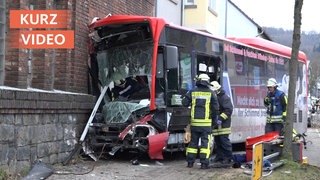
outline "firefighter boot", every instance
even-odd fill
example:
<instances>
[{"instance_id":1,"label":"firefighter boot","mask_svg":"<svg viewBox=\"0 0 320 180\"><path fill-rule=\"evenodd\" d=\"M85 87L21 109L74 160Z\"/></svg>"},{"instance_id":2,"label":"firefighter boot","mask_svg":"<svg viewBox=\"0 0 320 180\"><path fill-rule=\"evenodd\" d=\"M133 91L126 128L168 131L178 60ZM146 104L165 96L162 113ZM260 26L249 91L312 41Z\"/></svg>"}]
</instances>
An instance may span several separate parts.
<instances>
[{"instance_id":1,"label":"firefighter boot","mask_svg":"<svg viewBox=\"0 0 320 180\"><path fill-rule=\"evenodd\" d=\"M208 164L206 164L202 163L201 165L201 169L209 169L209 168Z\"/></svg>"},{"instance_id":2,"label":"firefighter boot","mask_svg":"<svg viewBox=\"0 0 320 180\"><path fill-rule=\"evenodd\" d=\"M188 162L187 166L188 168L192 168L193 167L193 163L192 162Z\"/></svg>"}]
</instances>

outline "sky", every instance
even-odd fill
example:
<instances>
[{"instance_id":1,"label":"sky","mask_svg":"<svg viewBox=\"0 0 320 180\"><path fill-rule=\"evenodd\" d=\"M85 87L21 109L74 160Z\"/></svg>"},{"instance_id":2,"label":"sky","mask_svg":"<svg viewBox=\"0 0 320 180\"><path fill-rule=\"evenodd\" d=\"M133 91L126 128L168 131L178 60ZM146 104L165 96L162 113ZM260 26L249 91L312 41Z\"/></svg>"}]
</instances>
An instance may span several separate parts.
<instances>
[{"instance_id":1,"label":"sky","mask_svg":"<svg viewBox=\"0 0 320 180\"><path fill-rule=\"evenodd\" d=\"M294 22L294 4L295 0L231 0L234 4L240 8L243 12L256 22L259 26L266 27L282 28L286 30L293 30ZM313 31L320 33L320 0L304 0L302 8L302 19L301 30L306 32Z\"/></svg>"}]
</instances>

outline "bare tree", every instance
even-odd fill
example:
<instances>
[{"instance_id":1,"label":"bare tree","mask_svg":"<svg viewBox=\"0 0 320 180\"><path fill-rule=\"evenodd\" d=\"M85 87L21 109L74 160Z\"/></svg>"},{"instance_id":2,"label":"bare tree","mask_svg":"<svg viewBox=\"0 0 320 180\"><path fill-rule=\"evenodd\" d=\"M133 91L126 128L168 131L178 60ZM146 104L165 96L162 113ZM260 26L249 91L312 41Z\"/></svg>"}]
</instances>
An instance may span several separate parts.
<instances>
[{"instance_id":1,"label":"bare tree","mask_svg":"<svg viewBox=\"0 0 320 180\"><path fill-rule=\"evenodd\" d=\"M294 11L294 25L293 34L292 49L291 58L289 66L289 73L290 77L289 82L288 103L287 110L287 120L285 124L284 125L285 130L284 141L284 146L282 154L282 157L291 160L293 159L292 154L292 136L293 122L294 116L295 94L295 90L297 77L298 59L298 54L301 42L300 40L301 30L301 13L303 2L303 0L295 0Z\"/></svg>"}]
</instances>

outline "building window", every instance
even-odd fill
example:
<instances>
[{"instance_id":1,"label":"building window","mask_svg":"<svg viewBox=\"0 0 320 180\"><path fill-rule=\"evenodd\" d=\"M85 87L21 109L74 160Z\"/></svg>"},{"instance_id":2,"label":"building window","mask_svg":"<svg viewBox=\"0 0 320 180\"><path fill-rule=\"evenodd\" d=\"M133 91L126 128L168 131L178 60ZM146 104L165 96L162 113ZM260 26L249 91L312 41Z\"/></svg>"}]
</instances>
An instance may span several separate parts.
<instances>
[{"instance_id":1,"label":"building window","mask_svg":"<svg viewBox=\"0 0 320 180\"><path fill-rule=\"evenodd\" d=\"M0 85L4 85L4 73L5 49L5 24L6 17L5 10L6 12L5 3L7 1L0 1Z\"/></svg>"},{"instance_id":2,"label":"building window","mask_svg":"<svg viewBox=\"0 0 320 180\"><path fill-rule=\"evenodd\" d=\"M195 5L196 4L195 0L185 0L185 5Z\"/></svg>"},{"instance_id":3,"label":"building window","mask_svg":"<svg viewBox=\"0 0 320 180\"><path fill-rule=\"evenodd\" d=\"M208 6L210 10L215 12L217 10L216 5L216 0L209 0L209 5Z\"/></svg>"}]
</instances>

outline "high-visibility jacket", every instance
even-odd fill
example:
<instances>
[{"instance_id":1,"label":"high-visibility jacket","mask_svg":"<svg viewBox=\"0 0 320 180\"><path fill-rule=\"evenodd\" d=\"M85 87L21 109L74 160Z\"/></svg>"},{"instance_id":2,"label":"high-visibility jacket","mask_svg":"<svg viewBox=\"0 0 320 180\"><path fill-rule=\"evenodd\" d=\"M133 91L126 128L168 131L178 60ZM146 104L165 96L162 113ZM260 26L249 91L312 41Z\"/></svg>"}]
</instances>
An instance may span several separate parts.
<instances>
[{"instance_id":1,"label":"high-visibility jacket","mask_svg":"<svg viewBox=\"0 0 320 180\"><path fill-rule=\"evenodd\" d=\"M191 103L191 123L190 121L191 126L207 126L211 127L212 123L212 119L213 117L215 118L218 114L218 110L219 106L217 98L215 94L212 90L205 86L198 86L198 87L194 89L189 91L184 97L182 100L182 104L185 106L189 106Z\"/></svg>"},{"instance_id":2,"label":"high-visibility jacket","mask_svg":"<svg viewBox=\"0 0 320 180\"><path fill-rule=\"evenodd\" d=\"M264 104L267 108L267 123L283 123L286 116L287 110L287 98L284 92L281 91L277 89L276 88L274 93L271 93L269 92L264 100Z\"/></svg>"},{"instance_id":3,"label":"high-visibility jacket","mask_svg":"<svg viewBox=\"0 0 320 180\"><path fill-rule=\"evenodd\" d=\"M213 126L213 130L212 132L214 136L227 134L231 134L231 117L233 110L233 106L230 97L226 94L224 90L220 89L222 90L218 91L217 96L219 104L219 120L223 121L222 122L221 125L219 125Z\"/></svg>"}]
</instances>

